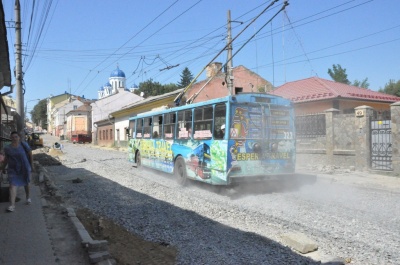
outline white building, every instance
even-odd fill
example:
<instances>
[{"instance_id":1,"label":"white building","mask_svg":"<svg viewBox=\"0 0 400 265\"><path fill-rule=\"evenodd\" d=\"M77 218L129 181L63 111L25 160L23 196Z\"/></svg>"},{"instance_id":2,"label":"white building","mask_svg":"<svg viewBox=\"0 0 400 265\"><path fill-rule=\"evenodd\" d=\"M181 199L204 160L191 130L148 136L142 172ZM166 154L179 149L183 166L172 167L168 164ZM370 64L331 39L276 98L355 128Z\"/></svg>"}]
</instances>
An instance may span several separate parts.
<instances>
[{"instance_id":1,"label":"white building","mask_svg":"<svg viewBox=\"0 0 400 265\"><path fill-rule=\"evenodd\" d=\"M125 73L117 67L110 75L109 80L106 84L99 89L98 94L98 100L91 104L92 110L92 139L95 144L113 145L115 140L116 132L115 130L122 131L123 128L128 127L129 123L127 120L118 126L122 128L114 128L114 119L109 114L121 109L125 106L141 100L143 100L143 98L133 93L130 89L126 88L126 80Z\"/></svg>"}]
</instances>

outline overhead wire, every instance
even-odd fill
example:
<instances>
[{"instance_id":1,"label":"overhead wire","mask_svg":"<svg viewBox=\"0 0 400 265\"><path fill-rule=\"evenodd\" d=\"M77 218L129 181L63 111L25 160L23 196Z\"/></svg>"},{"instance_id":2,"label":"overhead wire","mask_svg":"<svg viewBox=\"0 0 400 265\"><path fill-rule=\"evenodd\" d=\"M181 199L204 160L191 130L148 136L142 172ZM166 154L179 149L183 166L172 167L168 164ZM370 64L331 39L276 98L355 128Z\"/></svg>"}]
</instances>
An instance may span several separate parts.
<instances>
[{"instance_id":1,"label":"overhead wire","mask_svg":"<svg viewBox=\"0 0 400 265\"><path fill-rule=\"evenodd\" d=\"M142 44L149 39L156 35L156 34L176 20L184 14L186 13L197 5L204 0L198 0L198 1L182 12L178 15L176 16L170 21L157 30L152 34L148 37L146 38L137 45L136 45L126 53L121 56L115 61L112 63L114 63L120 59L124 56L129 52L136 48L138 45ZM108 64L105 68L101 69L103 70L110 66L112 64Z\"/></svg>"},{"instance_id":2,"label":"overhead wire","mask_svg":"<svg viewBox=\"0 0 400 265\"><path fill-rule=\"evenodd\" d=\"M324 18L326 17L320 17L320 18L304 23L298 24L301 22L299 21L304 21L304 19L296 21L292 22L292 26L295 28L296 27L302 26L319 20ZM186 57L184 61L187 62L195 62L197 58L198 59L202 57L197 53L197 56ZM139 46L137 45L132 48L123 54L121 58L125 56L137 56L131 51ZM169 60L167 61L172 61L174 57L173 56L169 57L165 56L165 53L161 53L163 54L163 58ZM145 71L144 70L143 75L145 72L147 76L149 72L150 73L151 69L150 68ZM194 48L188 49L188 52L194 51L196 48L192 47ZM92 74L96 71L90 70L89 71L88 75ZM161 74L158 72L151 76L160 76L160 75ZM360 4L361 5L367 3L372 1L367 1ZM206 51L202 51L202 53L211 53ZM313 15L314 17L318 14L323 13L321 12ZM258 40L263 35L258 35ZM36 58L36 54L37 50L36 49L34 54ZM347 10L342 10L338 12L343 12ZM305 19L308 19L313 16L311 16L306 18ZM179 49L176 49L176 52L179 52ZM218 45L217 41L214 45ZM139 54L136 58L140 58ZM350 1L346 3L353 2L354 1ZM97 72L96 76L100 73L98 72ZM351 8L354 8L358 6L355 6ZM186 56L189 53L185 53ZM93 55L94 58L97 55ZM330 14L332 15L327 15L330 16L335 14ZM117 54L117 51L114 53ZM238 40L238 44L240 43ZM81 60L85 60L87 59L83 59ZM143 61L142 64L143 66Z\"/></svg>"},{"instance_id":3,"label":"overhead wire","mask_svg":"<svg viewBox=\"0 0 400 265\"><path fill-rule=\"evenodd\" d=\"M284 14L284 15L287 19L289 23L289 25L300 44L301 50L302 48L303 53L307 60L311 68L312 72L314 72L318 77L318 75L314 69L310 60L309 59L307 52L306 52L303 44L299 36L294 28L292 23L285 9Z\"/></svg>"},{"instance_id":4,"label":"overhead wire","mask_svg":"<svg viewBox=\"0 0 400 265\"><path fill-rule=\"evenodd\" d=\"M153 23L165 13L180 0L177 0L165 9L158 15L152 20L143 28L138 32L134 35L126 42L115 51L117 51L119 50L134 38L140 33ZM111 57L111 55L102 61L93 68L93 69L98 67L102 64L109 58ZM89 82L82 90L85 90L90 84ZM75 91L77 91L80 87L81 86L78 86ZM100 72L105 70L107 68L103 68ZM116 61L112 62L115 63ZM110 66L109 64L107 67ZM138 45L134 46L137 47L137 46ZM114 51L113 55L115 53ZM121 58L120 56L119 59ZM82 85L82 82L81 83Z\"/></svg>"},{"instance_id":5,"label":"overhead wire","mask_svg":"<svg viewBox=\"0 0 400 265\"><path fill-rule=\"evenodd\" d=\"M178 59L177 58L186 54L191 50L192 50L197 46L201 45L203 44L198 44L199 40L200 41L211 34L217 31L226 27L226 23L211 32L197 39L183 48L182 48L176 51L180 51L184 50L193 44L196 44L196 46L189 49L188 50L183 52L179 55L174 57L174 59ZM203 53L195 58L178 63L182 65L188 62L198 60L196 59L201 58L207 54L205 53L213 54L208 52L210 51L205 50ZM234 19L235 21L239 19L257 9L267 4L268 3L263 3L254 8L250 10L238 17ZM225 36L226 34L227 33L223 33L216 36L216 37ZM221 44L219 40L219 42L213 45L214 49L218 44ZM157 73L152 77L156 77L160 75L160 73ZM254 18L251 18L244 22L245 23L252 20ZM176 53L174 53L164 57L167 58ZM208 40L204 40L204 43L209 42ZM153 69L157 68L157 66L154 66ZM276 7L272 7L271 10L272 10ZM186 67L191 65L185 65ZM220 50L215 50L218 51Z\"/></svg>"}]
</instances>

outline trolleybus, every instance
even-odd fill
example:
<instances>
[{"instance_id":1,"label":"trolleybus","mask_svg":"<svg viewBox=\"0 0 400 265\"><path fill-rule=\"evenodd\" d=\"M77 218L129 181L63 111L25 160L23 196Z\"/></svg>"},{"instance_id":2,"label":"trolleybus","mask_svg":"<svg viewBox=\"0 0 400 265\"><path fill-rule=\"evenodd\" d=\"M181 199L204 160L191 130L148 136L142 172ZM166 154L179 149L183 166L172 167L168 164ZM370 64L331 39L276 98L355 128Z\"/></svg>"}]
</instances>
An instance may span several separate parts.
<instances>
[{"instance_id":1,"label":"trolleybus","mask_svg":"<svg viewBox=\"0 0 400 265\"><path fill-rule=\"evenodd\" d=\"M290 101L278 96L262 93L241 93L239 94L197 103L180 106L162 110L146 112L130 118L129 126L130 134L128 153L130 162L136 163L137 167L143 166L173 174L180 184L186 184L187 178L215 185L230 185L244 181L258 181L266 179L277 179L281 177L294 175L295 169L295 129L293 105Z\"/></svg>"}]
</instances>

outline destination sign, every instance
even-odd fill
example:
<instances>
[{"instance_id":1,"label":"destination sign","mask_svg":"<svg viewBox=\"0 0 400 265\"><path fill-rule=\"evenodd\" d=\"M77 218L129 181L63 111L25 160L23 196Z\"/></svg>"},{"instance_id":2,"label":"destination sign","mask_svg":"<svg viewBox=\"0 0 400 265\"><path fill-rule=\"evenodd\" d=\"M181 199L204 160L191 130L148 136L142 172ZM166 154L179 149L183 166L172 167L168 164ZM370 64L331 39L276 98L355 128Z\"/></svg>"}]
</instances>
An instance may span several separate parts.
<instances>
[{"instance_id":1,"label":"destination sign","mask_svg":"<svg viewBox=\"0 0 400 265\"><path fill-rule=\"evenodd\" d=\"M287 120L272 120L271 123L273 125L289 125L289 121Z\"/></svg>"},{"instance_id":2,"label":"destination sign","mask_svg":"<svg viewBox=\"0 0 400 265\"><path fill-rule=\"evenodd\" d=\"M274 116L289 116L289 112L284 110L271 110L271 115Z\"/></svg>"}]
</instances>

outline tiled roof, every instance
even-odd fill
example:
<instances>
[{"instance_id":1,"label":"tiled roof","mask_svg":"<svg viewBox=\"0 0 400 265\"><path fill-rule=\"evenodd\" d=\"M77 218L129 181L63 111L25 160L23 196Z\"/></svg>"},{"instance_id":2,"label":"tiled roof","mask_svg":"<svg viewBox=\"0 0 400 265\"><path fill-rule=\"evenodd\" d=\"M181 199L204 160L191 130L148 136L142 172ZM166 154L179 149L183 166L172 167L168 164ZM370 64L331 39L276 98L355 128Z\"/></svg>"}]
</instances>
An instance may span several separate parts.
<instances>
[{"instance_id":1,"label":"tiled roof","mask_svg":"<svg viewBox=\"0 0 400 265\"><path fill-rule=\"evenodd\" d=\"M286 83L276 89L270 93L289 99L295 103L335 98L339 98L354 99L375 101L382 102L395 102L400 101L400 97L382 93L362 88L320 78L315 77L305 79Z\"/></svg>"}]
</instances>

